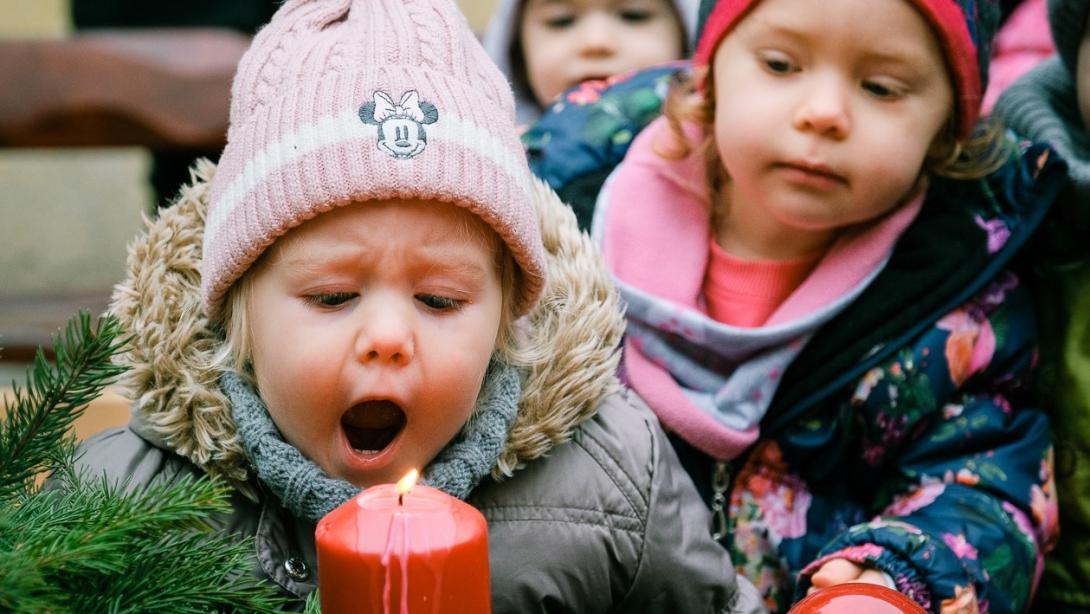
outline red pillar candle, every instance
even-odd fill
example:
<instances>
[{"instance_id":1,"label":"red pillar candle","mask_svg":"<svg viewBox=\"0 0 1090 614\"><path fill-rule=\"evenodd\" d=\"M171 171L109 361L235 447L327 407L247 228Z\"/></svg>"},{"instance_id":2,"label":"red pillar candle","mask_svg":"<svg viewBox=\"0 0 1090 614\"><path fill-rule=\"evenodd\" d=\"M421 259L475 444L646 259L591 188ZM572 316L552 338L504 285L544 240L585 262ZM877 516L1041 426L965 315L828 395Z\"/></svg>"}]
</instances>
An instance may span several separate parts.
<instances>
[{"instance_id":1,"label":"red pillar candle","mask_svg":"<svg viewBox=\"0 0 1090 614\"><path fill-rule=\"evenodd\" d=\"M479 510L434 488L412 484L417 476L414 471L397 485L387 484L371 487L323 517L316 529L320 603L324 614L419 614L490 613L490 599L486 523Z\"/></svg>"},{"instance_id":2,"label":"red pillar candle","mask_svg":"<svg viewBox=\"0 0 1090 614\"><path fill-rule=\"evenodd\" d=\"M882 586L866 583L843 583L819 590L808 596L793 607L787 614L926 614L925 610L913 600L898 591Z\"/></svg>"}]
</instances>

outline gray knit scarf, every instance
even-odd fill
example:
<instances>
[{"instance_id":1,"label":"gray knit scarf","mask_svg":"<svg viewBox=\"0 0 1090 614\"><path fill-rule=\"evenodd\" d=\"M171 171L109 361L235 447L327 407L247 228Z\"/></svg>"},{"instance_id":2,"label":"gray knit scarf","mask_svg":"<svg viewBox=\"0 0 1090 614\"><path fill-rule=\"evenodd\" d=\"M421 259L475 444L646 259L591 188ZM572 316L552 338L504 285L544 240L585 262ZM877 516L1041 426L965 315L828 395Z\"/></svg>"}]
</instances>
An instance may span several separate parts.
<instances>
[{"instance_id":1,"label":"gray knit scarf","mask_svg":"<svg viewBox=\"0 0 1090 614\"><path fill-rule=\"evenodd\" d=\"M221 375L220 386L229 399L240 438L258 478L267 485L293 515L316 522L329 512L359 493L361 489L346 481L331 477L293 446L285 441L267 411L265 404L248 382L235 373ZM493 359L488 368L475 410L455 439L446 446L424 471L424 483L463 500L491 470L506 444L510 427L517 413L521 390L520 372L517 368Z\"/></svg>"}]
</instances>

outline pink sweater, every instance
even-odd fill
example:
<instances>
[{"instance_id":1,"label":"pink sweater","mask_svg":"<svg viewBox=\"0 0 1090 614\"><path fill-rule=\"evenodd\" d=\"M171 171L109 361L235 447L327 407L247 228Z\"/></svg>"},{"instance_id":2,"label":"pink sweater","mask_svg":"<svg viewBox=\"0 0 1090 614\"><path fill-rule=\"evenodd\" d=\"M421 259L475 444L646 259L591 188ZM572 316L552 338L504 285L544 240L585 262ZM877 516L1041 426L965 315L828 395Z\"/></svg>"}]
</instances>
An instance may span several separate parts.
<instances>
[{"instance_id":1,"label":"pink sweater","mask_svg":"<svg viewBox=\"0 0 1090 614\"><path fill-rule=\"evenodd\" d=\"M711 240L708 266L704 282L704 293L708 315L716 321L733 326L752 328L765 324L771 315L805 279L823 254L819 253L795 260L781 261L762 260L758 261L741 259L725 251L715 241Z\"/></svg>"}]
</instances>

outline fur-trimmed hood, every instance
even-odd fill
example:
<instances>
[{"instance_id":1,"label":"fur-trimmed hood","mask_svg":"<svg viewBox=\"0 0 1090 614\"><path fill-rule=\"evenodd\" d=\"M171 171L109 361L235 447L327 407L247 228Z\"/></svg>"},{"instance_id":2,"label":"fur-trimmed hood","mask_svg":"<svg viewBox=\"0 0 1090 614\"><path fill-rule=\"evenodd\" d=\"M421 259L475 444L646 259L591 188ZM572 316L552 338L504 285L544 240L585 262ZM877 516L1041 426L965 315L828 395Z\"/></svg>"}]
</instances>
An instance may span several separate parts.
<instances>
[{"instance_id":1,"label":"fur-trimmed hood","mask_svg":"<svg viewBox=\"0 0 1090 614\"><path fill-rule=\"evenodd\" d=\"M147 223L147 229L129 246L126 279L116 287L110 308L132 337L127 350L116 359L131 368L121 383L132 401L132 428L156 445L174 451L208 472L240 485L249 479L248 461L237 434L226 397L219 391L213 360L223 343L223 333L208 321L200 305L200 261L209 187L216 166L203 160L192 169L192 183L183 188L175 203ZM492 472L499 479L569 439L577 425L593 416L601 400L619 387L615 375L624 321L613 286L594 246L578 229L573 214L546 185L534 180L533 198L548 259L548 279L541 301L525 318L528 345L538 358L528 370L518 414L505 448Z\"/></svg>"}]
</instances>

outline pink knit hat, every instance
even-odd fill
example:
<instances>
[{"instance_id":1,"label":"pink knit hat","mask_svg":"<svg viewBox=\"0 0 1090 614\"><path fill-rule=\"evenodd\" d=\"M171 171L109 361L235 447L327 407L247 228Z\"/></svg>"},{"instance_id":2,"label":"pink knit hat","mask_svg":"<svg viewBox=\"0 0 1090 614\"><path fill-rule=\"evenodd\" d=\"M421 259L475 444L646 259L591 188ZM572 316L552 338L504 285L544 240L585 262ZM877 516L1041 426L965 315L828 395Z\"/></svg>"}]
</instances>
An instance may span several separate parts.
<instances>
[{"instance_id":1,"label":"pink knit hat","mask_svg":"<svg viewBox=\"0 0 1090 614\"><path fill-rule=\"evenodd\" d=\"M545 282L545 255L530 194L530 175L514 123L514 105L510 87L479 44L453 0L287 0L242 57L233 83L228 140L213 181L204 239L202 294L207 316L218 320L226 292L279 236L318 214L348 203L379 199L434 199L465 207L487 222L507 245L522 272L517 302L520 315L535 303Z\"/></svg>"}]
</instances>

